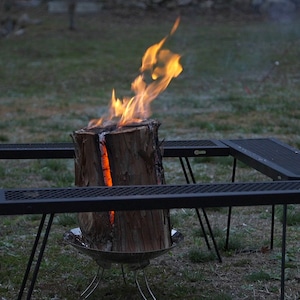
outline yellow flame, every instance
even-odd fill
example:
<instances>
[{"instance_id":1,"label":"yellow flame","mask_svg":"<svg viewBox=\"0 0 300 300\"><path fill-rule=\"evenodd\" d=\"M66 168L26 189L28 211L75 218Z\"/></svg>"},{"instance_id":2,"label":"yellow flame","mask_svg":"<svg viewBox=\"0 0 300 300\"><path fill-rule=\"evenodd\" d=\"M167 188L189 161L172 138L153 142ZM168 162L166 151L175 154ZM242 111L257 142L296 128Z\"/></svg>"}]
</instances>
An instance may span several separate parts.
<instances>
[{"instance_id":1,"label":"yellow flame","mask_svg":"<svg viewBox=\"0 0 300 300\"><path fill-rule=\"evenodd\" d=\"M165 90L173 78L177 78L183 69L180 63L181 56L170 51L162 48L167 38L173 34L179 26L180 18L177 18L168 36L164 37L160 42L149 47L146 51L142 59L142 64L140 68L141 74L131 83L131 89L135 95L131 98L124 98L121 100L117 98L113 89L110 110L110 115L105 119L102 118L101 121L92 120L87 127L94 127L101 126L106 119L107 121L118 118L118 125L123 126L130 123L138 123L148 118L151 114L150 103L161 93ZM147 74L150 74L152 80L148 85L145 79Z\"/></svg>"}]
</instances>

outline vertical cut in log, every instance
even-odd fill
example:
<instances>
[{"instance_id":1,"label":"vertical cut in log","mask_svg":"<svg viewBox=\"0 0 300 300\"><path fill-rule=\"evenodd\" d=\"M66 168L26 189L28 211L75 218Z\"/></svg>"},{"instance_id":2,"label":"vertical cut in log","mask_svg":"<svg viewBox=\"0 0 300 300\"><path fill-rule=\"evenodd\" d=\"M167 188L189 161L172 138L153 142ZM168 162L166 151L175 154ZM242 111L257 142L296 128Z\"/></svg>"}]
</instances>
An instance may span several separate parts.
<instances>
[{"instance_id":1,"label":"vertical cut in log","mask_svg":"<svg viewBox=\"0 0 300 300\"><path fill-rule=\"evenodd\" d=\"M153 120L148 120L142 123L119 128L113 126L102 128L82 129L73 133L73 138L75 145L75 184L79 186L107 185L109 175L113 185L143 185L164 184L164 175L162 163L162 157L159 146L158 137L159 123ZM167 248L171 246L169 215L169 210L141 210L137 211L115 211L113 220L108 212L78 213L79 224L84 235L92 247L102 250L109 250L121 252L139 252L152 251ZM107 165L106 155L109 161ZM107 174L107 166L109 169Z\"/></svg>"}]
</instances>

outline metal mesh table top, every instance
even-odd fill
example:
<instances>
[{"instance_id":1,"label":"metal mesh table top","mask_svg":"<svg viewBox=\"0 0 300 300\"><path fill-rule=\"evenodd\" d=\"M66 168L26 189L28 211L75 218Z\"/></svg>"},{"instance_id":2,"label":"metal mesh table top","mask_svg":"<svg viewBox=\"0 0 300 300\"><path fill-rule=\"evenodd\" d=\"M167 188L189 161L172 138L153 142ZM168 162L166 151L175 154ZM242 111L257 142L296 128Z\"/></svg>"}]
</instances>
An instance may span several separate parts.
<instances>
[{"instance_id":1,"label":"metal mesh table top","mask_svg":"<svg viewBox=\"0 0 300 300\"><path fill-rule=\"evenodd\" d=\"M230 147L230 154L254 168L276 180L281 179L300 179L300 150L294 148L274 138L263 138L258 139L248 139L228 140L222 141Z\"/></svg>"},{"instance_id":2,"label":"metal mesh table top","mask_svg":"<svg viewBox=\"0 0 300 300\"><path fill-rule=\"evenodd\" d=\"M220 183L200 184L168 185L151 185L117 186L108 187L104 186L90 187L51 188L15 189L4 189L5 198L9 201L30 200L39 199L43 200L48 199L72 199L85 198L83 199L102 197L127 197L142 196L169 195L173 196L178 195L208 193L206 194L219 193L230 193L263 191L282 190L286 190L295 189L300 190L300 181L283 181L278 183L270 182L262 182L240 183Z\"/></svg>"},{"instance_id":3,"label":"metal mesh table top","mask_svg":"<svg viewBox=\"0 0 300 300\"><path fill-rule=\"evenodd\" d=\"M0 190L0 214L48 213L53 212L99 211L118 210L130 210L185 207L188 208L200 207L260 205L290 203L300 203L300 181L278 181L276 182L227 183L221 183L182 185L162 185L130 186L63 188L23 189L4 189Z\"/></svg>"},{"instance_id":4,"label":"metal mesh table top","mask_svg":"<svg viewBox=\"0 0 300 300\"><path fill-rule=\"evenodd\" d=\"M74 158L74 145L71 143L31 143L29 144L0 144L0 159L29 159L52 158ZM178 157L183 156L187 157L206 156L229 156L229 147L217 140L183 140L175 141L162 141L161 146L164 157Z\"/></svg>"}]
</instances>

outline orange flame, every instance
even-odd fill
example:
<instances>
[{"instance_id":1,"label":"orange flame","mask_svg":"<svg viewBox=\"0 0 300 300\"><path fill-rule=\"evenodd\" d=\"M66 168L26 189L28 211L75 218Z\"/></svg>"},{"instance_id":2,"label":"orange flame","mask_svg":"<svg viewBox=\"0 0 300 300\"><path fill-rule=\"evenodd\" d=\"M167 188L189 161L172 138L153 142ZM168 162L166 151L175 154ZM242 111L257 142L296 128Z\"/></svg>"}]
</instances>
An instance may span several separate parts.
<instances>
[{"instance_id":1,"label":"orange flame","mask_svg":"<svg viewBox=\"0 0 300 300\"><path fill-rule=\"evenodd\" d=\"M178 18L172 28L170 33L158 43L151 46L147 49L142 59L142 65L140 69L141 73L131 84L131 89L135 95L131 98L124 98L121 100L116 97L114 89L112 92L110 111L108 117L97 120L91 120L88 125L89 128L100 126L118 117L118 125L123 126L130 123L138 123L148 118L151 114L150 107L150 103L161 93L166 89L172 79L178 77L183 69L179 61L181 57L177 54L173 53L169 50L162 49L162 47L169 36L171 36L176 30L179 25L180 19ZM152 83L151 81L148 85L145 80L146 73L151 75Z\"/></svg>"}]
</instances>

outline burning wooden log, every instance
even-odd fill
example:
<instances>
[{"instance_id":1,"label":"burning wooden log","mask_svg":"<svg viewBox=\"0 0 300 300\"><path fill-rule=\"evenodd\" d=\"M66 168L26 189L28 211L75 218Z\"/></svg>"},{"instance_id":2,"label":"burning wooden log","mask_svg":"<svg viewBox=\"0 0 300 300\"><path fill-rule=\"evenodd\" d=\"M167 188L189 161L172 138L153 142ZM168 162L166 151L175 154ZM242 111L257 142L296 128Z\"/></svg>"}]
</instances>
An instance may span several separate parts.
<instances>
[{"instance_id":1,"label":"burning wooden log","mask_svg":"<svg viewBox=\"0 0 300 300\"><path fill-rule=\"evenodd\" d=\"M80 186L113 185L143 185L164 184L164 177L162 159L158 142L158 133L159 123L148 119L150 115L150 103L162 92L166 89L172 79L177 77L183 69L179 61L181 56L162 48L167 38L173 34L179 25L179 17L172 28L171 32L158 43L151 46L147 49L142 59L141 72L131 84L131 88L135 95L131 98L126 97L121 100L117 98L113 89L109 116L96 120L92 120L87 128L79 130L73 133L76 154L75 169L76 185ZM141 211L93 212L85 213L79 213L79 226L90 247L105 251L114 251L131 253L153 251L169 248L171 244L171 230L169 222L169 210L143 210Z\"/></svg>"},{"instance_id":2,"label":"burning wooden log","mask_svg":"<svg viewBox=\"0 0 300 300\"><path fill-rule=\"evenodd\" d=\"M159 146L158 135L159 122L152 120L148 120L141 123L118 127L114 124L110 126L80 129L72 134L75 145L75 182L76 186L119 185L137 185L164 184L164 173L162 163L162 157ZM132 252L139 252L152 251L171 247L171 232L168 210L143 210L137 211L91 212L78 214L79 225L83 234L90 246L105 251Z\"/></svg>"}]
</instances>

